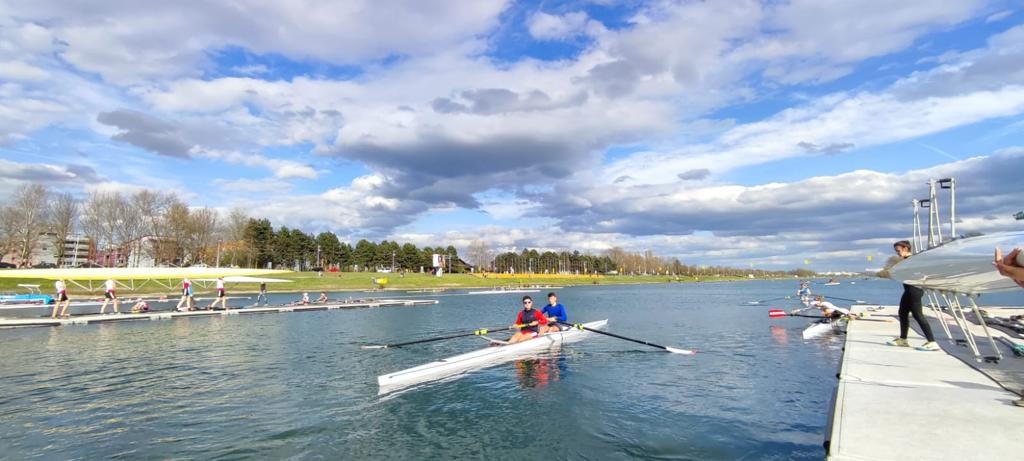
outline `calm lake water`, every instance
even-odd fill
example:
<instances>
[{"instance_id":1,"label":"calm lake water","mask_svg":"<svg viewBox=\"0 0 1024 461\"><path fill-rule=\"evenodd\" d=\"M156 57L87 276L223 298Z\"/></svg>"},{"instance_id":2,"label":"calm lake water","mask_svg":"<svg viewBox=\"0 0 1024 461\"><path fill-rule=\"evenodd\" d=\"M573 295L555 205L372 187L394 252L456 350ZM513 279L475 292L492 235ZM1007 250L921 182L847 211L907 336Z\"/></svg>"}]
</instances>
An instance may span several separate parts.
<instances>
[{"instance_id":1,"label":"calm lake water","mask_svg":"<svg viewBox=\"0 0 1024 461\"><path fill-rule=\"evenodd\" d=\"M768 307L793 308L794 302L785 300L750 306L747 302L793 294L796 282L745 282L565 288L557 291L574 321L610 318L609 331L672 346L699 349L697 356L674 355L611 338L593 336L550 357L502 364L449 381L430 384L384 397L377 396L376 376L484 346L474 337L400 349L360 350L362 344L418 339L457 330L512 323L521 295L435 296L441 304L431 306L169 320L0 331L0 458L15 459L177 458L182 459L360 459L545 458L568 459L820 459L842 343L836 336L805 342L800 334L808 319L768 319ZM857 280L855 285L813 286L818 293L885 304L895 304L901 289L894 282ZM1021 303L1016 295L991 301Z\"/></svg>"}]
</instances>

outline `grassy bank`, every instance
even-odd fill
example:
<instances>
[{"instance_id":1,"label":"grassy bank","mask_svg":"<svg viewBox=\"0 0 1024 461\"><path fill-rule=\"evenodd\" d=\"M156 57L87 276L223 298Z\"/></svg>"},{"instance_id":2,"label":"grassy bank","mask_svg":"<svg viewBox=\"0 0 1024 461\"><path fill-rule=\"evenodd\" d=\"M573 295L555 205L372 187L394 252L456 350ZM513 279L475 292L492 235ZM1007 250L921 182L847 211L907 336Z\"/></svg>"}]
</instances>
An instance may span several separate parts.
<instances>
[{"instance_id":1,"label":"grassy bank","mask_svg":"<svg viewBox=\"0 0 1024 461\"><path fill-rule=\"evenodd\" d=\"M462 274L446 274L442 277L435 277L428 274L410 273L403 276L396 274L362 273L326 273L322 276L309 272L297 272L274 277L291 281L288 283L278 283L268 284L268 290L272 292L367 290L378 289L377 279L387 279L384 291L424 289L484 288L506 286L528 286L533 285L554 286L601 285L735 280L742 279L726 277L703 277L699 279L685 276L678 277L649 275L645 276L581 276L550 274L489 274L486 278L478 275ZM137 282L134 290L119 289L124 294L161 294L176 295L180 280L161 280L165 286L152 282L141 285ZM0 291L24 291L17 288L17 284L38 284L44 293L53 292L53 282L48 280L30 279L0 279ZM92 291L68 283L70 295L94 295L102 293L102 284L94 282ZM227 288L229 293L255 292L258 288L256 284L240 284L228 283ZM213 291L212 284L206 287L196 285L195 290L197 295Z\"/></svg>"}]
</instances>

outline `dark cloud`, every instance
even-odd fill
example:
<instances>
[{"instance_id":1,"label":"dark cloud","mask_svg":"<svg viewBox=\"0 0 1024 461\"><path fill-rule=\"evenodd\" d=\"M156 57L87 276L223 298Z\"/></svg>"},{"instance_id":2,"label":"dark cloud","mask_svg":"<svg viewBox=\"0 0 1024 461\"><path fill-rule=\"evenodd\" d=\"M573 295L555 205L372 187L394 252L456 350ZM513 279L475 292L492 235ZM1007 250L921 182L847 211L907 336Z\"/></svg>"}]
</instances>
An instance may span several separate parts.
<instances>
[{"instance_id":1,"label":"dark cloud","mask_svg":"<svg viewBox=\"0 0 1024 461\"><path fill-rule=\"evenodd\" d=\"M115 111L100 113L97 117L97 121L105 125L116 127L122 131L114 135L112 139L128 143L141 148L164 156L180 158L189 158L189 150L195 145L184 140L185 135L180 126L170 123L144 113L132 110L123 109Z\"/></svg>"},{"instance_id":2,"label":"dark cloud","mask_svg":"<svg viewBox=\"0 0 1024 461\"><path fill-rule=\"evenodd\" d=\"M835 155L854 148L855 144L847 142L839 143L832 143L823 146L819 146L813 143L802 141L796 145L808 153L819 153L827 155Z\"/></svg>"},{"instance_id":3,"label":"dark cloud","mask_svg":"<svg viewBox=\"0 0 1024 461\"><path fill-rule=\"evenodd\" d=\"M627 175L623 175L616 178L613 182L615 184L619 184L627 181L633 179L632 177Z\"/></svg>"},{"instance_id":4,"label":"dark cloud","mask_svg":"<svg viewBox=\"0 0 1024 461\"><path fill-rule=\"evenodd\" d=\"M806 232L820 234L823 238L847 244L852 240L907 235L910 229L910 201L927 195L926 181L930 177L957 177L957 213L959 217L1008 216L1020 209L1020 198L1024 190L1016 179L1024 162L1024 148L901 174L861 171L829 177L820 177L769 187L750 187L734 197L716 197L702 193L697 200L677 192L678 184L657 186L663 188L624 189L622 194L610 194L605 190L588 190L577 183L558 188L544 197L544 206L538 208L545 216L558 219L563 230L574 232L616 232L636 236L685 235L700 231L710 231L720 236L759 237ZM957 228L961 233L973 230L965 223ZM948 206L948 197L942 195L939 201Z\"/></svg>"},{"instance_id":5,"label":"dark cloud","mask_svg":"<svg viewBox=\"0 0 1024 461\"><path fill-rule=\"evenodd\" d=\"M694 169L686 171L677 175L679 179L684 181L695 180L701 180L705 179L710 176L711 173L709 169L703 168L698 169Z\"/></svg>"},{"instance_id":6,"label":"dark cloud","mask_svg":"<svg viewBox=\"0 0 1024 461\"><path fill-rule=\"evenodd\" d=\"M587 77L580 80L591 84L599 94L612 98L624 96L632 92L637 87L641 74L633 64L625 60L618 60L612 62L599 64L590 69Z\"/></svg>"},{"instance_id":7,"label":"dark cloud","mask_svg":"<svg viewBox=\"0 0 1024 461\"><path fill-rule=\"evenodd\" d=\"M539 183L553 183L567 177L594 155L589 150L565 140L552 140L522 135L499 136L477 141L467 141L440 135L429 135L408 144L398 146L374 143L370 140L337 148L335 153L342 157L364 163L373 169L385 173L391 181L380 189L383 196L404 200L413 200L431 204L453 204L469 208L478 208L479 204L472 194L497 187L517 190Z\"/></svg>"},{"instance_id":8,"label":"dark cloud","mask_svg":"<svg viewBox=\"0 0 1024 461\"><path fill-rule=\"evenodd\" d=\"M511 90L499 88L463 90L451 98L438 98L432 101L431 105L434 111L440 113L470 113L480 115L490 115L514 112L546 110L579 105L587 101L586 93L582 92L560 101L554 100L544 92L536 90L523 93L518 93Z\"/></svg>"},{"instance_id":9,"label":"dark cloud","mask_svg":"<svg viewBox=\"0 0 1024 461\"><path fill-rule=\"evenodd\" d=\"M45 164L34 164L11 162L0 159L0 178L45 184L51 184L55 183L66 184L75 183L82 184L99 182L103 180L92 167L84 165L71 164L62 166Z\"/></svg>"}]
</instances>

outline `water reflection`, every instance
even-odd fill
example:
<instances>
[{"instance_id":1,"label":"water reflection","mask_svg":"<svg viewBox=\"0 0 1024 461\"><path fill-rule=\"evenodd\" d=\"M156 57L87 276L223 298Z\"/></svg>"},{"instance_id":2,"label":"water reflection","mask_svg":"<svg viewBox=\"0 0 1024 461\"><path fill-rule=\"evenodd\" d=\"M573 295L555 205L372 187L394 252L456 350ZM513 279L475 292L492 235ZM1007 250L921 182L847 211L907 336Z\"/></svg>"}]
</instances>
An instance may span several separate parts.
<instances>
[{"instance_id":1,"label":"water reflection","mask_svg":"<svg viewBox=\"0 0 1024 461\"><path fill-rule=\"evenodd\" d=\"M555 358L534 358L518 360L514 363L516 373L519 383L522 388L544 388L552 382L558 381L567 370L564 356Z\"/></svg>"},{"instance_id":2,"label":"water reflection","mask_svg":"<svg viewBox=\"0 0 1024 461\"><path fill-rule=\"evenodd\" d=\"M770 332L773 342L780 345L786 345L788 342L787 330L783 327L776 325L771 325L770 328Z\"/></svg>"}]
</instances>

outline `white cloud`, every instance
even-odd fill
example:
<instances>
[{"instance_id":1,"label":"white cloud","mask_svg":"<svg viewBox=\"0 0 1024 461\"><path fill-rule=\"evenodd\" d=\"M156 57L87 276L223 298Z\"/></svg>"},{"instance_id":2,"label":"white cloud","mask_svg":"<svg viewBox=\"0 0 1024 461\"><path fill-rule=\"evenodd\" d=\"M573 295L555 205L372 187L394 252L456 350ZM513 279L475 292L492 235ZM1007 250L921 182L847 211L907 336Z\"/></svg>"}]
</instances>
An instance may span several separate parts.
<instances>
[{"instance_id":1,"label":"white cloud","mask_svg":"<svg viewBox=\"0 0 1024 461\"><path fill-rule=\"evenodd\" d=\"M567 13L563 15L553 15L538 11L531 16L527 21L527 25L530 35L536 39L545 40L562 40L571 38L583 32L588 21L588 15L582 11Z\"/></svg>"},{"instance_id":2,"label":"white cloud","mask_svg":"<svg viewBox=\"0 0 1024 461\"><path fill-rule=\"evenodd\" d=\"M282 179L299 178L316 179L321 173L311 166L290 160L281 159L268 157L260 154L218 150L198 147L194 147L189 152L190 154L233 164L238 164L253 167L265 168L273 172L275 177Z\"/></svg>"},{"instance_id":3,"label":"white cloud","mask_svg":"<svg viewBox=\"0 0 1024 461\"><path fill-rule=\"evenodd\" d=\"M23 81L42 80L48 78L50 74L41 68L17 61L8 61L4 62L0 61L0 79Z\"/></svg>"},{"instance_id":4,"label":"white cloud","mask_svg":"<svg viewBox=\"0 0 1024 461\"><path fill-rule=\"evenodd\" d=\"M491 27L505 7L506 0L480 0L471 2L383 0L372 2L298 0L286 2L267 0L243 3L191 2L187 4L122 2L113 0L71 6L65 2L43 0L8 6L8 15L48 25L49 32L64 45L60 55L79 69L100 74L109 82L132 83L142 80L200 74L200 69L208 64L207 52L232 47L241 47L259 54L279 54L295 60L312 58L340 64L352 64L396 55L430 53L447 48L469 39Z\"/></svg>"}]
</instances>

